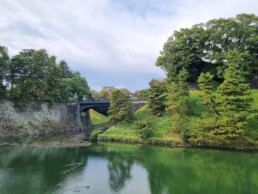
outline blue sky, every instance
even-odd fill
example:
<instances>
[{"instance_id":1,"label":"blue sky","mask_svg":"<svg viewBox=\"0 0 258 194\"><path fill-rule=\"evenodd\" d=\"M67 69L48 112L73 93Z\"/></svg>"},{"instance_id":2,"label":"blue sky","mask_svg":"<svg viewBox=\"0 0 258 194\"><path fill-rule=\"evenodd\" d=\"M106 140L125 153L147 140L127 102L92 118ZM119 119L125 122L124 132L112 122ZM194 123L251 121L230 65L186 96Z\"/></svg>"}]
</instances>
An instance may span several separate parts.
<instances>
[{"instance_id":1,"label":"blue sky","mask_svg":"<svg viewBox=\"0 0 258 194\"><path fill-rule=\"evenodd\" d=\"M65 59L74 71L78 71L87 78L89 84L92 89L100 90L103 86L126 87L132 91L139 89L147 88L149 82L152 78L161 79L164 77L164 72L159 68L155 66L155 62L162 48L168 37L172 35L174 30L178 30L185 27L190 27L194 24L206 21L210 19L224 17L233 17L237 14L242 13L253 13L258 15L258 0L252 0L136 0L29 0L0 0L0 44L9 48L10 55L16 54L23 49L28 48L33 48L38 49L43 48L47 49L49 53L58 57L58 60Z\"/></svg>"}]
</instances>

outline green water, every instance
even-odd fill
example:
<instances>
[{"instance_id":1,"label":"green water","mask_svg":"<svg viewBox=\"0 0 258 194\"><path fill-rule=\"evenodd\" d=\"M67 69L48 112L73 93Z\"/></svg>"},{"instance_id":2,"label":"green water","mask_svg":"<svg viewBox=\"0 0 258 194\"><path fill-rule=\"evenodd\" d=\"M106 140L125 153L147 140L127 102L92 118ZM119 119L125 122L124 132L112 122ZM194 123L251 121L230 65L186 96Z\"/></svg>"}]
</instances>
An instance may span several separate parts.
<instances>
[{"instance_id":1,"label":"green water","mask_svg":"<svg viewBox=\"0 0 258 194\"><path fill-rule=\"evenodd\" d=\"M150 193L155 194L164 194L169 193L178 194L182 193L215 194L258 194L258 153L249 153L199 149L179 149L163 148L151 146L145 146L109 143L98 143L86 148L41 148L17 146L5 146L0 147L0 194L30 194L53 193L57 194L74 193L107 194L105 193L140 194Z\"/></svg>"}]
</instances>

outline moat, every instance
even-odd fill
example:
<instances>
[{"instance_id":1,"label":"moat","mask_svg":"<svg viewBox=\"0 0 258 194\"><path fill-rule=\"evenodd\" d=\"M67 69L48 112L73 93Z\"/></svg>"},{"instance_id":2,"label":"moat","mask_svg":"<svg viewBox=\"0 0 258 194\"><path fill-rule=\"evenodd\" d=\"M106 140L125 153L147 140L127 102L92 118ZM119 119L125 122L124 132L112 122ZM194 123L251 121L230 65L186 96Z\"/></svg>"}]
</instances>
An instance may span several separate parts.
<instances>
[{"instance_id":1,"label":"moat","mask_svg":"<svg viewBox=\"0 0 258 194\"><path fill-rule=\"evenodd\" d=\"M96 143L85 147L56 147L44 145L38 146L4 145L0 146L0 188L1 194L11 194L16 193L23 194L40 194L47 193L51 194L76 193L106 194L107 193L138 193L142 194L147 193L157 194L166 193L196 193L200 194L213 193L241 194L244 193L255 194L258 190L258 153L237 152L205 149L177 148L170 148L146 145L135 145L116 143Z\"/></svg>"}]
</instances>

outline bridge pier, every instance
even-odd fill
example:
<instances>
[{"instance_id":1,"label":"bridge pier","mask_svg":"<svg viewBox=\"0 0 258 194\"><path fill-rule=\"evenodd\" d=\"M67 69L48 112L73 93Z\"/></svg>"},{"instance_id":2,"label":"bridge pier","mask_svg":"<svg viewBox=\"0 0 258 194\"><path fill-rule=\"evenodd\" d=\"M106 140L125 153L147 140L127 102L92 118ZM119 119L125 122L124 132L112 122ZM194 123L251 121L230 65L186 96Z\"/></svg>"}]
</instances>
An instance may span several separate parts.
<instances>
[{"instance_id":1,"label":"bridge pier","mask_svg":"<svg viewBox=\"0 0 258 194\"><path fill-rule=\"evenodd\" d=\"M82 129L82 125L80 113L80 104L78 103L73 103L68 105L68 112L72 121L73 129L74 127L73 132L78 133Z\"/></svg>"},{"instance_id":2,"label":"bridge pier","mask_svg":"<svg viewBox=\"0 0 258 194\"><path fill-rule=\"evenodd\" d=\"M85 132L87 136L91 134L92 130L93 129L91 120L90 115L89 109L85 110L81 111L81 112L80 116L81 114L82 128L82 132Z\"/></svg>"}]
</instances>

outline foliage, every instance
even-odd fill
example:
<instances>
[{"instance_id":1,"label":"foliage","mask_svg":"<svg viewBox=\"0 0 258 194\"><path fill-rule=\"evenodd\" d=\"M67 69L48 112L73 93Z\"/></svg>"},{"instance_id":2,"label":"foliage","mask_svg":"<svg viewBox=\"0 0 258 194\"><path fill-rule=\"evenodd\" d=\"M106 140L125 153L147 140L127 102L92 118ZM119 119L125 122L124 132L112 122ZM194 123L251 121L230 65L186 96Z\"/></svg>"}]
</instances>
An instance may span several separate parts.
<instances>
[{"instance_id":1,"label":"foliage","mask_svg":"<svg viewBox=\"0 0 258 194\"><path fill-rule=\"evenodd\" d=\"M167 111L173 114L177 113L181 115L185 115L188 113L189 109L189 91L187 81L188 76L189 76L188 72L184 69L182 69L179 74L175 79L167 80Z\"/></svg>"},{"instance_id":2,"label":"foliage","mask_svg":"<svg viewBox=\"0 0 258 194\"><path fill-rule=\"evenodd\" d=\"M114 89L115 91L115 88L110 86L103 86L100 92L99 93L100 98L109 99L110 94Z\"/></svg>"},{"instance_id":3,"label":"foliage","mask_svg":"<svg viewBox=\"0 0 258 194\"><path fill-rule=\"evenodd\" d=\"M148 106L152 115L161 116L165 109L165 94L164 96L165 91L165 87L164 83L163 83L158 80L154 80L154 79L148 84L150 85L149 94L148 102Z\"/></svg>"},{"instance_id":4,"label":"foliage","mask_svg":"<svg viewBox=\"0 0 258 194\"><path fill-rule=\"evenodd\" d=\"M190 109L189 92L188 88L187 79L189 75L187 71L184 69L182 69L179 74L178 76L172 77L168 77L167 82L167 111L172 114L172 130L177 133L184 129L187 122L187 116L189 113Z\"/></svg>"},{"instance_id":5,"label":"foliage","mask_svg":"<svg viewBox=\"0 0 258 194\"><path fill-rule=\"evenodd\" d=\"M120 90L118 89L114 90L110 93L110 106L108 112L110 121L114 122L129 121L131 118L132 120L132 113L131 111L132 107L132 103L128 95L127 95Z\"/></svg>"},{"instance_id":6,"label":"foliage","mask_svg":"<svg viewBox=\"0 0 258 194\"><path fill-rule=\"evenodd\" d=\"M134 93L134 97L139 100L148 100L149 99L149 95L150 93L149 89L144 89L140 90L136 90Z\"/></svg>"},{"instance_id":7,"label":"foliage","mask_svg":"<svg viewBox=\"0 0 258 194\"><path fill-rule=\"evenodd\" d=\"M90 92L88 84L85 78L80 76L80 74L79 73L75 73L77 74L73 74L71 77L65 78L63 78L60 85L62 89L61 95L61 99L64 101L69 101L69 98L73 96L75 93L77 94L79 99L82 99L84 95L89 98L89 94Z\"/></svg>"},{"instance_id":8,"label":"foliage","mask_svg":"<svg viewBox=\"0 0 258 194\"><path fill-rule=\"evenodd\" d=\"M248 71L248 75L257 76L258 70L257 66L258 58L257 54L258 42L258 17L253 14L240 14L233 18L226 18L214 19L207 22L195 25L189 29L189 28L182 29L179 31L175 31L173 35L168 40L164 45L163 50L157 60L156 65L159 66L168 73L173 68L173 73L178 74L184 67L190 74L189 80L192 82L196 82L201 72L209 72L215 75L215 80L220 82L223 78L223 73L226 67L227 62L226 60L228 52L236 49L241 53L245 52L245 58L243 58L245 65L243 68Z\"/></svg>"},{"instance_id":9,"label":"foliage","mask_svg":"<svg viewBox=\"0 0 258 194\"><path fill-rule=\"evenodd\" d=\"M108 139L112 139L136 142L140 142L145 139L141 137L141 133L137 126L137 124L139 128L139 123L141 123L140 125L144 127L145 126L149 126L144 129L145 130L146 129L147 136L150 136L145 140L156 142L165 142L165 141L169 142L173 141L177 142L181 142L181 141L180 137L176 134L171 135L171 116L167 114L163 114L162 116L158 117L150 114L150 110L149 110L147 105L145 105L134 113L134 117L137 119L132 122L122 122L115 125L110 128L104 133L98 136L101 138Z\"/></svg>"},{"instance_id":10,"label":"foliage","mask_svg":"<svg viewBox=\"0 0 258 194\"><path fill-rule=\"evenodd\" d=\"M43 49L38 50L28 49L23 50L18 54L9 59L7 48L0 46L0 95L4 95L8 98L15 102L18 107L24 107L30 101L36 101L55 102L59 101L67 102L69 98L73 97L74 93L78 94L81 99L83 95L89 96L89 87L85 78L81 77L79 73L75 73L71 71L68 65L65 61L56 62L56 57L49 55L47 51ZM8 89L7 91L5 85L9 85Z\"/></svg>"},{"instance_id":11,"label":"foliage","mask_svg":"<svg viewBox=\"0 0 258 194\"><path fill-rule=\"evenodd\" d=\"M185 142L187 142L191 135L190 134L190 130L186 128L183 128L181 134L181 139Z\"/></svg>"},{"instance_id":12,"label":"foliage","mask_svg":"<svg viewBox=\"0 0 258 194\"><path fill-rule=\"evenodd\" d=\"M145 139L149 138L151 135L151 130L148 122L146 121L136 121L136 128L139 134L140 138Z\"/></svg>"},{"instance_id":13,"label":"foliage","mask_svg":"<svg viewBox=\"0 0 258 194\"><path fill-rule=\"evenodd\" d=\"M219 99L218 103L219 105L219 110L221 114L220 121L222 125L220 128L228 133L232 133L237 135L244 134L244 132L248 122L248 118L251 113L251 105L253 100L250 96L251 91L250 87L245 78L246 74L242 67L242 63L241 56L238 51L232 51L228 53L228 66L224 73L224 80L222 84L218 87Z\"/></svg>"},{"instance_id":14,"label":"foliage","mask_svg":"<svg viewBox=\"0 0 258 194\"><path fill-rule=\"evenodd\" d=\"M219 114L219 113L217 109L216 98L215 91L216 93L217 86L216 82L214 80L214 75L213 75L208 72L206 73L201 73L198 79L199 89L200 87L201 94L200 96L202 97L203 101L202 100L203 105L207 106L208 108L208 112L211 113L211 114L215 112L218 116Z\"/></svg>"}]
</instances>

